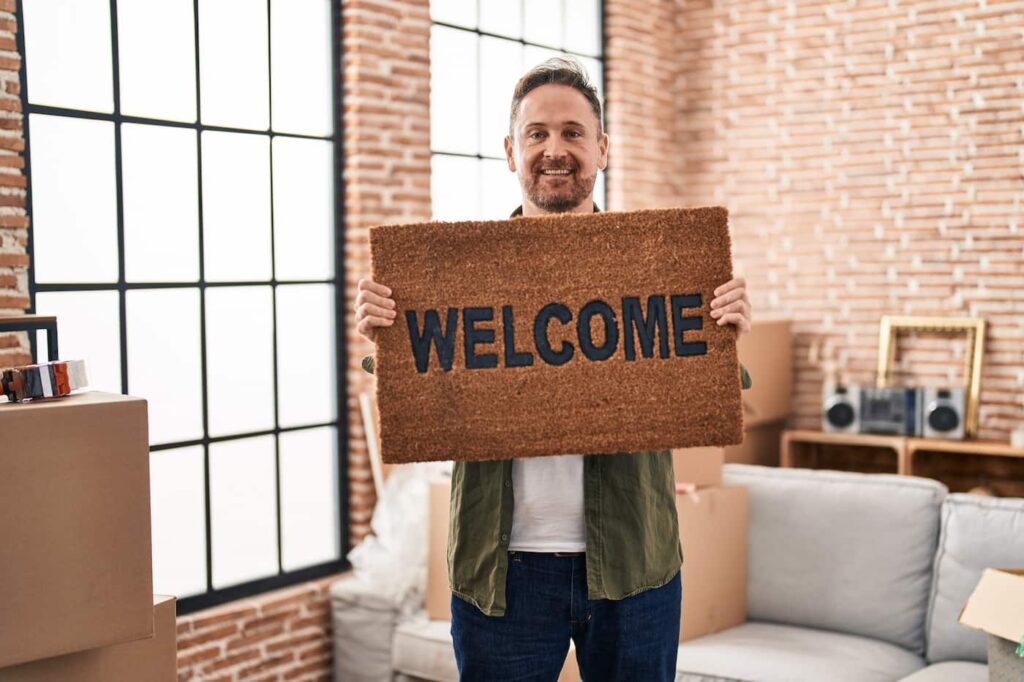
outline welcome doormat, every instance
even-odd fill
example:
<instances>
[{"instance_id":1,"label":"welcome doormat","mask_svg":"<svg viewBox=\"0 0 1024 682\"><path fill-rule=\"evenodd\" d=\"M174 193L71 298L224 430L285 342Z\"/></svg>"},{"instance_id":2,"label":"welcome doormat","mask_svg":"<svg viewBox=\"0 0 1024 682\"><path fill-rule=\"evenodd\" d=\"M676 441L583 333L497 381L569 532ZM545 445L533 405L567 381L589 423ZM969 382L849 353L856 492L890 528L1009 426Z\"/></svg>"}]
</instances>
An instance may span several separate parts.
<instances>
[{"instance_id":1,"label":"welcome doormat","mask_svg":"<svg viewBox=\"0 0 1024 682\"><path fill-rule=\"evenodd\" d=\"M389 463L441 460L489 460L557 454L596 454L738 443L743 439L740 382L733 325L719 326L709 313L714 289L733 278L726 209L718 207L612 213L562 214L497 221L376 226L370 233L373 279L392 289L397 315L394 325L378 330L375 361L382 459Z\"/></svg>"}]
</instances>

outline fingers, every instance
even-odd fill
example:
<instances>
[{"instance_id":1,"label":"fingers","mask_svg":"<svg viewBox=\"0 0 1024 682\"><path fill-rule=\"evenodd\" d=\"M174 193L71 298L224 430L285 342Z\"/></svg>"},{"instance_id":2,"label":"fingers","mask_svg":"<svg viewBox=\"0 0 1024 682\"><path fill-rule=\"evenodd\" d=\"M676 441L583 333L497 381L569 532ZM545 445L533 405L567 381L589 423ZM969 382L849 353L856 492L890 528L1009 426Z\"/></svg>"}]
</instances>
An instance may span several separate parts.
<instances>
[{"instance_id":1,"label":"fingers","mask_svg":"<svg viewBox=\"0 0 1024 682\"><path fill-rule=\"evenodd\" d=\"M712 318L720 320L723 316L732 313L739 313L745 317L750 318L751 307L748 301L744 299L740 299L718 308L713 309L710 314Z\"/></svg>"},{"instance_id":2,"label":"fingers","mask_svg":"<svg viewBox=\"0 0 1024 682\"><path fill-rule=\"evenodd\" d=\"M371 341L375 341L376 327L385 327L393 325L394 319L385 318L371 315L364 317L358 321L356 327L358 332Z\"/></svg>"},{"instance_id":3,"label":"fingers","mask_svg":"<svg viewBox=\"0 0 1024 682\"><path fill-rule=\"evenodd\" d=\"M356 318L359 320L371 316L389 320L393 320L397 314L395 310L389 308L385 308L371 303L363 303L357 310Z\"/></svg>"},{"instance_id":4,"label":"fingers","mask_svg":"<svg viewBox=\"0 0 1024 682\"><path fill-rule=\"evenodd\" d=\"M749 299L745 287L738 287L730 290L712 300L710 307L713 309L721 307L739 300L746 300L749 304Z\"/></svg>"},{"instance_id":5,"label":"fingers","mask_svg":"<svg viewBox=\"0 0 1024 682\"><path fill-rule=\"evenodd\" d=\"M750 329L750 323L747 317L739 313L728 313L719 318L717 325L734 324L740 333L748 332Z\"/></svg>"},{"instance_id":6,"label":"fingers","mask_svg":"<svg viewBox=\"0 0 1024 682\"><path fill-rule=\"evenodd\" d=\"M391 289L381 284L376 283L370 276L359 279L357 288L359 292L368 291L384 297L391 297L392 293Z\"/></svg>"},{"instance_id":7,"label":"fingers","mask_svg":"<svg viewBox=\"0 0 1024 682\"><path fill-rule=\"evenodd\" d=\"M714 290L713 294L717 297L730 291L737 288L745 288L745 278L735 278L720 286Z\"/></svg>"}]
</instances>

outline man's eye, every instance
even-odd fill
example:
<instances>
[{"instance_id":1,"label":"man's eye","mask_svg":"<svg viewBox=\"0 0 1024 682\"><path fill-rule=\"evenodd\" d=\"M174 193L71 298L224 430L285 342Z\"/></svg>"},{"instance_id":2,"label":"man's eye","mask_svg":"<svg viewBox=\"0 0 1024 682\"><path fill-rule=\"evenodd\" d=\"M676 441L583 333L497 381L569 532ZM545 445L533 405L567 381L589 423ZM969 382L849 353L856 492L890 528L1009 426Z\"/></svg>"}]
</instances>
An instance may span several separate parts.
<instances>
[{"instance_id":1,"label":"man's eye","mask_svg":"<svg viewBox=\"0 0 1024 682\"><path fill-rule=\"evenodd\" d=\"M545 134L539 131L535 131L528 136L532 139L538 139L544 135Z\"/></svg>"},{"instance_id":2,"label":"man's eye","mask_svg":"<svg viewBox=\"0 0 1024 682\"><path fill-rule=\"evenodd\" d=\"M576 131L569 131L567 134L571 137L580 137L582 136L580 132Z\"/></svg>"}]
</instances>

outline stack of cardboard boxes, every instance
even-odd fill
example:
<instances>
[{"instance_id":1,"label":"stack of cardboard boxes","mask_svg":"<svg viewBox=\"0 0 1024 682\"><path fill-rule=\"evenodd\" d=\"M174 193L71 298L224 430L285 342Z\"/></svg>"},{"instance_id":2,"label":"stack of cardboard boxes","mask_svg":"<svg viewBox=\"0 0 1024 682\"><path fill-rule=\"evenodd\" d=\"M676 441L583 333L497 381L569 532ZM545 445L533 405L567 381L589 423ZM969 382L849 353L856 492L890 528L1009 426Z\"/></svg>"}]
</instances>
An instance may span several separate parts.
<instances>
[{"instance_id":1,"label":"stack of cardboard boxes","mask_svg":"<svg viewBox=\"0 0 1024 682\"><path fill-rule=\"evenodd\" d=\"M766 319L753 321L750 332L739 337L737 347L739 361L747 368L752 380L751 388L742 392L744 412L744 442L725 448L725 462L778 466L780 461L779 454L780 437L791 411L792 385L792 351L790 321L783 319Z\"/></svg>"},{"instance_id":2,"label":"stack of cardboard boxes","mask_svg":"<svg viewBox=\"0 0 1024 682\"><path fill-rule=\"evenodd\" d=\"M721 631L745 622L747 609L747 492L744 487L722 485L722 470L725 454L721 447L703 447L672 450L673 464L677 484L676 507L679 520L680 539L684 556L682 571L682 601L680 642Z\"/></svg>"},{"instance_id":3,"label":"stack of cardboard boxes","mask_svg":"<svg viewBox=\"0 0 1024 682\"><path fill-rule=\"evenodd\" d=\"M23 682L48 680L170 682L177 679L175 598L152 595L151 536L147 405L142 399L93 391L56 400L0 405L0 547L0 682Z\"/></svg>"}]
</instances>

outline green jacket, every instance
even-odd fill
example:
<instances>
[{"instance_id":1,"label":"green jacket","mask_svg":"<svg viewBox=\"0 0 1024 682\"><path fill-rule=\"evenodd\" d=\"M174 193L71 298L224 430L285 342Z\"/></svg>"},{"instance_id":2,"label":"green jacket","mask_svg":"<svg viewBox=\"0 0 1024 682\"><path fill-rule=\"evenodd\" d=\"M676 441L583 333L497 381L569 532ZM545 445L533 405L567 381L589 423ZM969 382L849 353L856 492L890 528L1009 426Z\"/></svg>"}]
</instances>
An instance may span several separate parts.
<instances>
[{"instance_id":1,"label":"green jacket","mask_svg":"<svg viewBox=\"0 0 1024 682\"><path fill-rule=\"evenodd\" d=\"M683 560L675 503L675 483L671 453L667 450L584 456L584 507L588 599L620 599L666 584L679 571ZM454 462L451 491L447 551L449 586L452 592L490 616L503 616L506 608L505 589L513 515L512 459L497 461ZM748 372L740 365L741 385L744 390L752 385ZM366 356L361 363L366 371L373 373L373 356ZM521 214L520 208L512 216Z\"/></svg>"}]
</instances>

